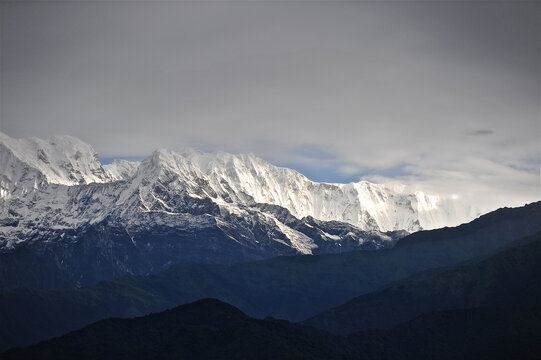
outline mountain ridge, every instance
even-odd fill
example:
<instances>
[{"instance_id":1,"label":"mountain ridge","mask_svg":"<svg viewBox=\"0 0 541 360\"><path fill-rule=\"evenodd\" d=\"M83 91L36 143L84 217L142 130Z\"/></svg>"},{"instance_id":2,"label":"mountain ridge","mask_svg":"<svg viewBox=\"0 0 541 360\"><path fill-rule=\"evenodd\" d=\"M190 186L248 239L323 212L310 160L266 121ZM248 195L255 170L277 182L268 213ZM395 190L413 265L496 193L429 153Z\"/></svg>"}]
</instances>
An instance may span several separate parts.
<instances>
[{"instance_id":1,"label":"mountain ridge","mask_svg":"<svg viewBox=\"0 0 541 360\"><path fill-rule=\"evenodd\" d=\"M328 310L304 321L303 324L313 326L336 334L343 335L370 329L388 329L425 313L479 307L499 308L518 307L528 308L541 304L541 271L538 266L541 255L541 232L529 237L521 239L518 244L495 253L484 259L446 269L442 269L432 276L420 274L395 283L381 290L354 298L342 305Z\"/></svg>"},{"instance_id":2,"label":"mountain ridge","mask_svg":"<svg viewBox=\"0 0 541 360\"><path fill-rule=\"evenodd\" d=\"M132 319L108 319L100 321L63 336L28 347L13 349L0 355L6 359L25 359L29 358L52 359L105 359L109 358L166 359L184 358L197 359L211 358L216 359L360 359L506 359L511 358L536 359L540 356L541 308L496 310L489 308L478 308L429 313L386 331L365 331L342 337L309 327L269 318L261 319L250 318L237 308L215 299L204 299L166 311Z\"/></svg>"},{"instance_id":3,"label":"mountain ridge","mask_svg":"<svg viewBox=\"0 0 541 360\"><path fill-rule=\"evenodd\" d=\"M0 260L5 276L0 276L0 291L22 286L56 288L78 287L127 274L146 274L159 272L172 264L185 261L228 264L286 255L334 253L355 250L376 250L392 247L399 238L426 225L457 222L476 216L451 199L442 199L419 192L409 193L405 187L373 184L366 182L343 184L315 183L294 170L277 167L253 155L235 155L222 152L211 153L189 150L179 153L167 150L157 150L139 163L119 161L103 166L91 146L71 136L55 136L43 141L37 138L16 140L2 133L0 139Z\"/></svg>"},{"instance_id":4,"label":"mountain ridge","mask_svg":"<svg viewBox=\"0 0 541 360\"><path fill-rule=\"evenodd\" d=\"M541 201L524 207L496 211L461 227L468 231L446 230L461 236L450 237L438 230L428 231L433 234L431 242L406 241L404 246L377 251L358 251L329 254L278 257L255 262L239 263L228 265L212 264L181 263L170 266L167 270L148 276L127 276L76 289L57 291L30 289L18 289L0 293L0 324L0 349L57 336L94 321L108 317L132 317L159 311L202 298L213 297L232 304L251 316L263 317L268 315L299 322L330 308L338 306L354 297L377 290L421 271L440 268L490 255L504 248L522 243L519 239L541 231ZM4 265L0 261L0 274Z\"/></svg>"},{"instance_id":5,"label":"mountain ridge","mask_svg":"<svg viewBox=\"0 0 541 360\"><path fill-rule=\"evenodd\" d=\"M277 167L252 154L235 155L223 152L205 153L195 150L188 150L178 153L164 149L156 150L140 163L120 161L102 167L95 152L90 145L70 136L55 136L43 141L37 138L16 140L1 133L0 142L4 147L11 150L21 162L43 173L50 184L71 185L106 183L122 180L126 181L139 176L151 182L153 174L160 174L168 180L173 176L181 176L190 196L205 196L219 202L244 204L261 203L277 205L285 208L298 218L310 216L323 221L342 221L366 230L392 231L397 230L414 231L458 224L474 218L478 213L471 209L465 214L453 208L461 205L452 199L429 195L419 191L410 193L405 186L372 184L366 181L344 184L314 182L292 169ZM4 174L0 174L4 183L21 182ZM444 211L438 210L438 202L444 207ZM386 207L396 210L385 212ZM10 196L6 192L3 197Z\"/></svg>"}]
</instances>

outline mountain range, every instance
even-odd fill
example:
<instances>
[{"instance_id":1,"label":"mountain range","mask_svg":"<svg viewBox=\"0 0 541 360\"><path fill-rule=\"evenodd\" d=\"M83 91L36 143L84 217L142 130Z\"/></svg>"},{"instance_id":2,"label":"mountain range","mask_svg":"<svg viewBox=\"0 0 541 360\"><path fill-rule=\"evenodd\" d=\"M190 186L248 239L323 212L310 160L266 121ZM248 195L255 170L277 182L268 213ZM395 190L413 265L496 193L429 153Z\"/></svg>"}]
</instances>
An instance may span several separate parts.
<instances>
[{"instance_id":1,"label":"mountain range","mask_svg":"<svg viewBox=\"0 0 541 360\"><path fill-rule=\"evenodd\" d=\"M316 183L292 169L277 167L253 155L157 150L139 163L119 159L103 166L91 146L71 136L55 136L48 139L14 139L0 132L0 352L0 359L39 359L262 358L327 359L541 359L541 273L538 266L541 254L541 201L514 208L501 208L485 214L456 196L429 194L401 185L374 184L364 181L346 184Z\"/></svg>"},{"instance_id":2,"label":"mountain range","mask_svg":"<svg viewBox=\"0 0 541 360\"><path fill-rule=\"evenodd\" d=\"M445 228L415 233L400 240L394 248L375 251L355 251L337 254L290 256L230 265L190 263L177 264L155 275L143 276L126 276L79 289L63 290L45 290L22 288L0 293L0 349L29 344L69 332L98 320L113 317L133 317L161 311L189 302L204 298L216 298L236 306L250 316L260 317L270 316L298 322L317 315L326 316L325 311L343 304L355 297L376 292L371 295L383 304L400 302L400 295L392 297L395 292L391 291L389 297L383 300L377 298L377 292L413 275L417 282L466 262L477 262L502 251L538 240L541 229L541 201L521 208L504 208L482 216L470 223L453 228ZM539 253L530 251L520 251L522 258L509 274L510 278L517 277L517 287L522 279L535 283ZM412 287L418 295L405 297L402 307L396 307L397 319L409 320L419 314L419 308L410 299L419 298L419 305L433 301L420 290L427 288L431 294L432 285L419 282L419 289ZM450 295L448 302L433 307L434 311L456 309L458 304L476 306L475 302L458 301ZM383 306L375 310L381 313L379 327L389 328L389 319L394 312ZM506 261L496 259L499 265L488 269L487 274L505 274ZM458 280L456 289L446 282L442 286L449 286L448 293L460 290L457 296L466 296L470 290L464 290ZM503 277L498 291L513 282ZM485 273L480 270L473 266L472 277ZM351 311L351 316L356 319L356 314L369 309ZM487 283L481 281L466 283L480 286ZM447 296L443 288L437 300ZM366 320L362 318L352 321L355 325ZM534 271L527 273L532 266L534 260ZM493 305L486 301L478 304ZM346 322L342 328L349 329ZM320 326L317 322L309 324Z\"/></svg>"},{"instance_id":3,"label":"mountain range","mask_svg":"<svg viewBox=\"0 0 541 360\"><path fill-rule=\"evenodd\" d=\"M227 264L286 255L336 253L353 250L376 250L392 247L398 239L411 232L467 222L479 215L479 210L452 196L435 195L411 190L404 186L374 184L364 181L346 184L317 183L290 169L277 167L253 155L234 155L222 152L208 153L192 150L180 152L157 150L140 163L118 160L103 166L91 146L71 136L54 136L48 139L14 139L0 132L0 262L4 276L0 276L0 291L23 286L46 288L69 288L87 285L127 274L147 274L159 272L172 264L184 261Z\"/></svg>"},{"instance_id":4,"label":"mountain range","mask_svg":"<svg viewBox=\"0 0 541 360\"><path fill-rule=\"evenodd\" d=\"M428 313L386 331L378 330L358 332L345 337L335 335L308 327L270 318L254 319L247 316L235 307L214 299L205 299L160 313L133 319L110 319L101 321L69 334L27 348L15 349L1 355L5 359L140 359L176 359L180 358L199 359L420 359L539 359L541 352L541 307L521 309L496 309L483 307Z\"/></svg>"}]
</instances>

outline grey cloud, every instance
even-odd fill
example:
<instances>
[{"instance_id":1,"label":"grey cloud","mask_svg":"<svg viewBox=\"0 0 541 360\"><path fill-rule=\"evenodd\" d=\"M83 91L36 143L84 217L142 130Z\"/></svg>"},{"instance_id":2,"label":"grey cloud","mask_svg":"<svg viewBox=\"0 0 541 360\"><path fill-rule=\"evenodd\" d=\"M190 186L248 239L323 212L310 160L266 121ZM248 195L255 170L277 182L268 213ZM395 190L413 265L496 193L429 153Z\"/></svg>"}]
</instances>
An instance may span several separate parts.
<instances>
[{"instance_id":1,"label":"grey cloud","mask_svg":"<svg viewBox=\"0 0 541 360\"><path fill-rule=\"evenodd\" d=\"M480 130L476 130L467 132L468 135L479 136L491 135L494 134L494 131L489 129L478 129Z\"/></svg>"},{"instance_id":2,"label":"grey cloud","mask_svg":"<svg viewBox=\"0 0 541 360\"><path fill-rule=\"evenodd\" d=\"M92 144L102 157L147 155L156 148L180 149L185 147L255 153L276 164L292 164L323 180L341 178L345 181L379 173L402 181L419 183L439 191L466 192L476 186L490 192L507 194L505 205L512 205L513 197L539 199L539 32L539 2L247 2L241 1L165 2L0 2L0 102L0 130L14 137L37 136L44 137L57 133L73 134ZM473 129L473 134L490 136L464 136L464 129ZM512 178L521 179L519 187Z\"/></svg>"}]
</instances>

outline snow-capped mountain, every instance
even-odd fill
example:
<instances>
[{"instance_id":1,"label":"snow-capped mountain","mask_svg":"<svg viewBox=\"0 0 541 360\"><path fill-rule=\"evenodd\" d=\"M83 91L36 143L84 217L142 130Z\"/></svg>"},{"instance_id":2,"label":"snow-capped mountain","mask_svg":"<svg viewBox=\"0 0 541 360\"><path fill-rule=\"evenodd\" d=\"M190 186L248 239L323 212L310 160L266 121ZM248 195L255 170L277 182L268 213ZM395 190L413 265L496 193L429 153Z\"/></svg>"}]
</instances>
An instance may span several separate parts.
<instances>
[{"instance_id":1,"label":"snow-capped mountain","mask_svg":"<svg viewBox=\"0 0 541 360\"><path fill-rule=\"evenodd\" d=\"M322 253L356 249L378 249L392 246L397 239L405 233L468 221L477 215L472 209L450 198L444 198L419 192L409 193L406 187L380 185L367 182L335 184L313 182L294 170L277 167L253 155L234 155L222 152L207 153L191 150L179 153L158 149L140 163L117 160L103 167L91 146L70 136L57 136L44 140L34 138L17 140L0 133L0 248L3 257L25 250L42 259L46 257L52 266L70 274L70 281L84 283L126 273L145 273L155 271L177 261L199 261L225 263L282 255ZM96 274L95 265L109 263L106 274ZM92 276L84 262L92 262Z\"/></svg>"},{"instance_id":2,"label":"snow-capped mountain","mask_svg":"<svg viewBox=\"0 0 541 360\"><path fill-rule=\"evenodd\" d=\"M129 161L120 159L116 159L110 164L104 165L103 167L113 180L117 181L118 180L126 180L132 177L136 172L140 162L135 161Z\"/></svg>"},{"instance_id":3,"label":"snow-capped mountain","mask_svg":"<svg viewBox=\"0 0 541 360\"><path fill-rule=\"evenodd\" d=\"M188 193L195 197L210 197L218 203L230 203L243 204L260 203L277 205L287 209L298 218L309 216L326 221L342 221L366 230L393 231L398 230L415 231L459 224L470 220L478 214L471 208L455 199L426 194L422 192L408 192L407 187L374 184L364 181L346 184L319 183L311 181L301 174L291 169L277 167L253 155L236 155L220 152L208 154L197 151L188 151L178 154L172 151L160 150L153 153L143 164L141 173L173 174L181 181L178 185L186 188Z\"/></svg>"},{"instance_id":4,"label":"snow-capped mountain","mask_svg":"<svg viewBox=\"0 0 541 360\"><path fill-rule=\"evenodd\" d=\"M44 182L69 186L93 183L102 183L114 180L103 168L98 159L98 155L91 146L74 137L68 136L54 136L46 140L36 138L24 139L14 139L0 132L0 170L2 192L1 197L9 196L12 191L5 187L18 185L23 187L31 183L33 187L38 187Z\"/></svg>"}]
</instances>

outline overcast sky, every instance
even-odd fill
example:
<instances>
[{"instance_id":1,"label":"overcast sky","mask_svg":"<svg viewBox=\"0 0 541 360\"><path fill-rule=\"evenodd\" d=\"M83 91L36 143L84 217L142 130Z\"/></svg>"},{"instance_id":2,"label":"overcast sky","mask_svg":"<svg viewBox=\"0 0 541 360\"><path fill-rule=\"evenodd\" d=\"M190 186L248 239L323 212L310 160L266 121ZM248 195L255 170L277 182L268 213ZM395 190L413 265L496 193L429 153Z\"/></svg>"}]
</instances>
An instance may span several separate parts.
<instances>
[{"instance_id":1,"label":"overcast sky","mask_svg":"<svg viewBox=\"0 0 541 360\"><path fill-rule=\"evenodd\" d=\"M13 137L71 134L91 143L103 159L114 157L144 157L156 148L217 150L254 153L278 165L293 167L314 180L344 182L366 179L374 181L397 181L440 193L454 193L489 208L540 200L540 2L396 1L379 2L243 1L81 1L0 2L1 17L0 60L0 130Z\"/></svg>"}]
</instances>

